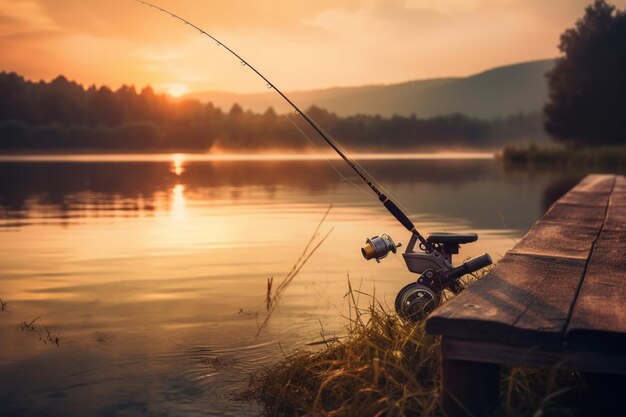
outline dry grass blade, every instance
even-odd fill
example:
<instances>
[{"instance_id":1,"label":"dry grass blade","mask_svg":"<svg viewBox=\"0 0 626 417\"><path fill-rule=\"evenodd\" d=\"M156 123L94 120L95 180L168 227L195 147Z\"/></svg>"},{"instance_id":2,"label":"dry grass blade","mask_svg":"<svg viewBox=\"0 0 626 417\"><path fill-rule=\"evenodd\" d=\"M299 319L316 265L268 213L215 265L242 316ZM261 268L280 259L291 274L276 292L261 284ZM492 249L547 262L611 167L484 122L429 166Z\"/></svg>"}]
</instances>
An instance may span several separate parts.
<instances>
[{"instance_id":1,"label":"dry grass blade","mask_svg":"<svg viewBox=\"0 0 626 417\"><path fill-rule=\"evenodd\" d=\"M269 321L270 318L275 310L282 295L289 285L307 262L328 237L335 228L331 228L312 249L310 249L316 238L319 234L319 230L324 222L333 206L332 203L327 209L301 254L294 264L291 269L277 287L273 296L271 294L271 284L268 279L268 290L266 300L266 304L268 312L266 317L259 327L256 336L258 337ZM273 284L273 277L271 281Z\"/></svg>"},{"instance_id":2,"label":"dry grass blade","mask_svg":"<svg viewBox=\"0 0 626 417\"><path fill-rule=\"evenodd\" d=\"M272 302L272 295L271 297L272 291L273 281L273 277L269 277L267 281L266 301L266 310L270 311L269 310L271 306Z\"/></svg>"},{"instance_id":3,"label":"dry grass blade","mask_svg":"<svg viewBox=\"0 0 626 417\"><path fill-rule=\"evenodd\" d=\"M332 203L326 211L323 216L301 254L283 280L278 286L276 290L276 294L281 293L285 286L288 285L289 278L295 275L296 271L300 267L304 259L307 257L308 251L310 247L319 233L321 227L333 206Z\"/></svg>"}]
</instances>

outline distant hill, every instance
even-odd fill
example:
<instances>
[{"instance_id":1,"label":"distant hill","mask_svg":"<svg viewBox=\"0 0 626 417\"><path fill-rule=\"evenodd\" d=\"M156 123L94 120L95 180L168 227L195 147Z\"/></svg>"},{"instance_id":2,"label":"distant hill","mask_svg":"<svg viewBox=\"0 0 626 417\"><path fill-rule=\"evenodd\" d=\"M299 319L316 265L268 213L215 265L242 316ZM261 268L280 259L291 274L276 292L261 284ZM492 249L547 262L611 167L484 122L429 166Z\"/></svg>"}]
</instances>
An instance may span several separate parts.
<instances>
[{"instance_id":1,"label":"distant hill","mask_svg":"<svg viewBox=\"0 0 626 417\"><path fill-rule=\"evenodd\" d=\"M472 76L461 78L446 78L412 81L396 84L353 87L340 87L316 90L287 92L287 95L303 108L316 105L343 116L358 114L379 114L383 116L416 114L418 117L425 118L456 113L484 119L509 116L514 113L540 111L547 100L547 86L545 74L554 64L554 59L549 59L499 67ZM239 94L215 91L188 94L188 97L211 102L227 111L234 103L238 103L245 109L261 112L272 106L278 113L290 110L284 101L274 93Z\"/></svg>"}]
</instances>

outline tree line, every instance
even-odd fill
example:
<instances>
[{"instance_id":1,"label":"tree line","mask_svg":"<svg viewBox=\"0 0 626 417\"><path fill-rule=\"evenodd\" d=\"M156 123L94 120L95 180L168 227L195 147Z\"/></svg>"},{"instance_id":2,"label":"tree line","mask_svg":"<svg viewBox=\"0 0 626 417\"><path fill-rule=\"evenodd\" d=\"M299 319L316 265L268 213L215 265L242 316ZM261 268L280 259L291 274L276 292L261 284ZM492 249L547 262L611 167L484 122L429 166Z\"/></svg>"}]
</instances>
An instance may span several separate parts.
<instances>
[{"instance_id":1,"label":"tree line","mask_svg":"<svg viewBox=\"0 0 626 417\"><path fill-rule=\"evenodd\" d=\"M123 86L115 91L105 86L87 88L61 75L49 82L32 82L15 73L0 72L0 151L56 150L63 151L206 151L214 147L227 150L302 149L311 146L298 130L302 130L313 140L317 139L297 115L279 115L271 108L261 114L246 111L236 104L227 112L211 104L189 99L176 99L147 87L137 91L133 86ZM377 115L359 115L343 117L317 107L311 107L306 112L343 145L351 149L374 150L463 148L496 148L516 140L544 140L541 113L518 114L489 121L470 118L459 114L422 119L415 115L384 118Z\"/></svg>"}]
</instances>

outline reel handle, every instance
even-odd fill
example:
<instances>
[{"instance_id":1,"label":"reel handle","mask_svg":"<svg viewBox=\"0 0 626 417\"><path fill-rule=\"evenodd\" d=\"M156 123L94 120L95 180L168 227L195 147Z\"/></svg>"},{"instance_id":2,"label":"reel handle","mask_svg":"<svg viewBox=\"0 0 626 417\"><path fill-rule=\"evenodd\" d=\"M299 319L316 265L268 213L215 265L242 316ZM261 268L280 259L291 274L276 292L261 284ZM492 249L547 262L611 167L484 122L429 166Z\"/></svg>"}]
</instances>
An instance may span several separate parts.
<instances>
[{"instance_id":1,"label":"reel handle","mask_svg":"<svg viewBox=\"0 0 626 417\"><path fill-rule=\"evenodd\" d=\"M461 265L450 270L445 274L445 282L454 281L460 278L464 275L472 273L476 271L492 264L493 263L492 259L489 254L485 253L465 262Z\"/></svg>"},{"instance_id":2,"label":"reel handle","mask_svg":"<svg viewBox=\"0 0 626 417\"><path fill-rule=\"evenodd\" d=\"M489 265L492 264L492 259L488 254L484 253L463 263L463 264L457 267L449 269L441 269L437 270L429 269L423 272L418 279L417 283L431 288L435 293L439 294L446 289L450 289L455 293L459 291L459 280L464 274L469 274Z\"/></svg>"}]
</instances>

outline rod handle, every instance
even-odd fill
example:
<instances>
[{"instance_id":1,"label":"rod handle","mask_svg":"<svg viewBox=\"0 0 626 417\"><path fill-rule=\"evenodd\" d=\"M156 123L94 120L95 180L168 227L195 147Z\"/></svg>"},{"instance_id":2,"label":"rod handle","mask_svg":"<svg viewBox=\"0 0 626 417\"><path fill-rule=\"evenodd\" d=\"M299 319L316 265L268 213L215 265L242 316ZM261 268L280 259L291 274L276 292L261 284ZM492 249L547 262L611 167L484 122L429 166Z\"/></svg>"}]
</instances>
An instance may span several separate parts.
<instances>
[{"instance_id":1,"label":"rod handle","mask_svg":"<svg viewBox=\"0 0 626 417\"><path fill-rule=\"evenodd\" d=\"M409 231L413 233L415 227L411 221L406 215L393 201L383 194L380 194L379 199L391 214Z\"/></svg>"}]
</instances>

